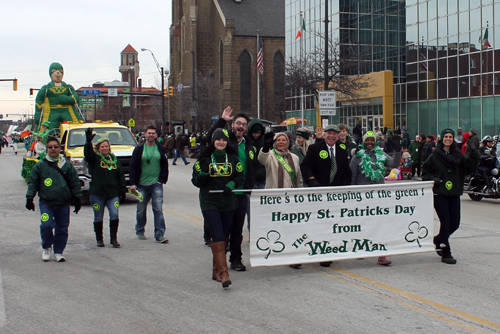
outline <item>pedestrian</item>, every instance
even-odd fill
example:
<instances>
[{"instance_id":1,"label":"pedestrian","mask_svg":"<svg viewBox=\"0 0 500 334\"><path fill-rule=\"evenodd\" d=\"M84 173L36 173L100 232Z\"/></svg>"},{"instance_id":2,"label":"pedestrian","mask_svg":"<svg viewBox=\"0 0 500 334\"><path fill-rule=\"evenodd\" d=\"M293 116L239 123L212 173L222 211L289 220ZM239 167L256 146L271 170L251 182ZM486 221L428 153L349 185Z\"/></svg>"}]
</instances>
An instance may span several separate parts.
<instances>
[{"instance_id":1,"label":"pedestrian","mask_svg":"<svg viewBox=\"0 0 500 334\"><path fill-rule=\"evenodd\" d=\"M338 126L340 130L339 137L339 146L343 149L347 151L349 160L351 160L352 154L352 150L356 148L357 146L355 141L349 136L348 129L346 125L342 123L341 122Z\"/></svg>"},{"instance_id":2,"label":"pedestrian","mask_svg":"<svg viewBox=\"0 0 500 334\"><path fill-rule=\"evenodd\" d=\"M302 163L307 153L308 149L311 144L310 139L310 132L307 128L301 127L296 130L296 138L295 145L292 147L291 152L299 157L299 165Z\"/></svg>"},{"instance_id":3,"label":"pedestrian","mask_svg":"<svg viewBox=\"0 0 500 334\"><path fill-rule=\"evenodd\" d=\"M174 159L172 163L172 165L176 165L176 162L179 156L181 157L185 165L189 165L187 164L191 163L187 161L185 157L185 153L184 151L185 147L184 142L184 136L181 134L179 134L176 139L175 146L175 154Z\"/></svg>"},{"instance_id":4,"label":"pedestrian","mask_svg":"<svg viewBox=\"0 0 500 334\"><path fill-rule=\"evenodd\" d=\"M228 122L231 122L230 127L228 146L232 146L237 148L239 158L242 166L245 179L244 184L236 189L253 189L255 184L255 177L257 158L257 153L251 142L250 138L245 135L249 121L249 117L244 113L239 113L234 116L231 116L233 109L228 106L223 111L221 117L212 127L207 134L208 138L211 138L216 129L225 127ZM236 196L238 205L234 212L229 235L229 245L230 255L229 260L231 264L230 269L238 271L245 271L246 267L243 263L241 245L243 238L242 232L246 215L249 209L249 201L246 193L242 192L236 192Z\"/></svg>"},{"instance_id":5,"label":"pedestrian","mask_svg":"<svg viewBox=\"0 0 500 334\"><path fill-rule=\"evenodd\" d=\"M420 141L421 137L417 135L414 140L410 145L408 150L411 157L412 165L412 178L416 175L420 178L421 172L420 152L419 149Z\"/></svg>"},{"instance_id":6,"label":"pedestrian","mask_svg":"<svg viewBox=\"0 0 500 334\"><path fill-rule=\"evenodd\" d=\"M405 151L407 150L409 145L408 138L406 138L406 136L404 132L401 132L401 141L400 139L401 148L404 152Z\"/></svg>"},{"instance_id":7,"label":"pedestrian","mask_svg":"<svg viewBox=\"0 0 500 334\"><path fill-rule=\"evenodd\" d=\"M475 147L477 150L479 147L479 139L477 135L477 131L476 128L471 128L469 131L469 137L467 142L469 143L471 147ZM470 150L469 145L468 147L465 151L465 155L469 156Z\"/></svg>"},{"instance_id":8,"label":"pedestrian","mask_svg":"<svg viewBox=\"0 0 500 334\"><path fill-rule=\"evenodd\" d=\"M361 126L362 125L358 124L353 128L353 134L356 145L357 146L359 145L362 138L362 131Z\"/></svg>"},{"instance_id":9,"label":"pedestrian","mask_svg":"<svg viewBox=\"0 0 500 334\"><path fill-rule=\"evenodd\" d=\"M94 211L94 230L96 237L97 247L105 247L103 239L103 227L104 207L108 209L109 218L110 240L110 244L115 248L121 247L117 240L117 234L119 223L119 211L120 197L125 195L126 189L126 184L123 167L111 150L111 146L108 138L100 138L93 147L92 140L96 134L92 134L92 129L88 128L85 133L86 135L86 142L84 148L84 153L85 159L89 166L91 176L92 176L90 185L89 194L91 204Z\"/></svg>"},{"instance_id":10,"label":"pedestrian","mask_svg":"<svg viewBox=\"0 0 500 334\"><path fill-rule=\"evenodd\" d=\"M469 132L465 132L464 134L463 132L463 141L461 150L464 155L465 153L467 148L467 144L470 134L469 136Z\"/></svg>"},{"instance_id":11,"label":"pedestrian","mask_svg":"<svg viewBox=\"0 0 500 334\"><path fill-rule=\"evenodd\" d=\"M244 178L242 165L238 157L238 153L235 147L228 145L229 134L226 129L218 128L213 132L212 143L203 149L198 160L193 167L192 182L196 187L200 188L199 195L200 207L206 224L209 228L212 240L210 244L213 256L212 279L221 282L223 288L227 287L232 283L229 277L226 255L226 243L235 210L238 204L234 190L243 184ZM209 193L213 190L222 190L222 193Z\"/></svg>"},{"instance_id":12,"label":"pedestrian","mask_svg":"<svg viewBox=\"0 0 500 334\"><path fill-rule=\"evenodd\" d=\"M38 194L41 219L40 231L43 251L42 256L43 261L49 261L51 257L52 247L54 252L54 257L57 262L63 262L66 260L63 253L67 243L68 235L68 229L70 222L70 203L73 198L75 208L73 212L77 214L81 208L81 201L82 193L78 174L72 164L61 155L61 146L58 139L54 137L49 137L46 141L46 157L36 163L31 172L28 182L26 209L35 211L35 206L33 200L36 194Z\"/></svg>"},{"instance_id":13,"label":"pedestrian","mask_svg":"<svg viewBox=\"0 0 500 334\"><path fill-rule=\"evenodd\" d=\"M478 172L482 175L484 184L486 187L486 193L491 194L495 192L490 186L489 176L491 175L491 171L496 167L497 161L496 146L494 146L494 139L488 135L483 138L481 148L480 146L478 150L480 157Z\"/></svg>"},{"instance_id":14,"label":"pedestrian","mask_svg":"<svg viewBox=\"0 0 500 334\"><path fill-rule=\"evenodd\" d=\"M400 165L401 157L401 144L397 136L393 136L394 157L392 157L382 151L382 149L376 145L378 137L372 130L365 133L362 139L362 143L357 151L353 156L350 163L350 168L352 173L351 184L354 185L385 184L384 177L386 168L396 168ZM391 261L384 256L380 256L377 263L381 265L390 265Z\"/></svg>"},{"instance_id":15,"label":"pedestrian","mask_svg":"<svg viewBox=\"0 0 500 334\"><path fill-rule=\"evenodd\" d=\"M422 179L426 181L434 181L434 207L440 221L440 227L438 235L434 236L433 241L436 247L436 251L441 257L441 261L447 264L454 264L458 261L452 257L449 240L450 236L459 228L460 222L460 197L463 193L463 188L465 175L475 171L479 162L479 154L475 146L469 143L470 155L467 157L459 151L454 140L454 130L447 128L442 130L441 135L441 139L433 152L423 165L422 175Z\"/></svg>"},{"instance_id":16,"label":"pedestrian","mask_svg":"<svg viewBox=\"0 0 500 334\"><path fill-rule=\"evenodd\" d=\"M247 132L249 133L248 137L251 141L251 143L257 151L255 152L260 152L260 150L264 144L264 127L261 121L257 118L253 118L249 124ZM257 161L256 166L255 178L256 177L254 189L264 189L266 182L266 172L265 168L261 163Z\"/></svg>"},{"instance_id":17,"label":"pedestrian","mask_svg":"<svg viewBox=\"0 0 500 334\"><path fill-rule=\"evenodd\" d=\"M165 145L167 150L168 158L170 158L170 159L174 157L174 150L175 144L174 135L172 134L167 137Z\"/></svg>"},{"instance_id":18,"label":"pedestrian","mask_svg":"<svg viewBox=\"0 0 500 334\"><path fill-rule=\"evenodd\" d=\"M134 150L131 158L130 167L130 190L135 194L142 194L143 200L137 203L136 223L135 227L137 238L141 240L146 240L145 231L145 227L147 220L147 204L151 198L152 208L154 216L154 236L156 241L160 243L168 243L168 240L164 236L166 230L164 217L162 208L163 200L163 185L168 181L168 159L165 147L156 141L157 135L156 130L154 126L148 126L146 130L144 144L137 146Z\"/></svg>"},{"instance_id":19,"label":"pedestrian","mask_svg":"<svg viewBox=\"0 0 500 334\"><path fill-rule=\"evenodd\" d=\"M384 152L388 154L390 156L392 156L394 152L393 139L394 135L392 129L388 128L390 129L387 129L387 133L386 138Z\"/></svg>"},{"instance_id":20,"label":"pedestrian","mask_svg":"<svg viewBox=\"0 0 500 334\"><path fill-rule=\"evenodd\" d=\"M464 141L463 132L462 134L462 129L463 128L459 127L457 128L457 132L454 139L456 144L457 144L457 148L461 150Z\"/></svg>"},{"instance_id":21,"label":"pedestrian","mask_svg":"<svg viewBox=\"0 0 500 334\"><path fill-rule=\"evenodd\" d=\"M259 162L265 166L266 172L266 189L281 188L299 188L303 187L303 180L300 168L300 161L298 156L288 150L289 142L288 136L284 132L275 133L270 132L265 134L264 146L260 150L258 157ZM301 264L293 264L289 266L296 269L301 269Z\"/></svg>"},{"instance_id":22,"label":"pedestrian","mask_svg":"<svg viewBox=\"0 0 500 334\"><path fill-rule=\"evenodd\" d=\"M350 185L352 172L349 166L348 155L346 151L340 147L338 141L340 130L337 125L328 125L324 130L324 140L310 146L303 162L300 166L301 172L309 187L320 187L335 186ZM330 267L331 261L319 263L324 267Z\"/></svg>"}]
</instances>

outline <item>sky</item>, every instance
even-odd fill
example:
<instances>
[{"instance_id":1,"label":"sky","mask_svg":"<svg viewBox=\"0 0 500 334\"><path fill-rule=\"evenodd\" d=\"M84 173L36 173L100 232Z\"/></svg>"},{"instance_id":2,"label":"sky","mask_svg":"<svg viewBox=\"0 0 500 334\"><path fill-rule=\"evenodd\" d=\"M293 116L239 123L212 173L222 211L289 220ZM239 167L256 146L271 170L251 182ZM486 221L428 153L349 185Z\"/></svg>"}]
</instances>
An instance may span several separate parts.
<instances>
[{"instance_id":1,"label":"sky","mask_svg":"<svg viewBox=\"0 0 500 334\"><path fill-rule=\"evenodd\" d=\"M153 87L160 88L161 77L150 52L141 52L141 48L151 49L161 66L169 70L169 30L172 18L171 9L171 0L143 0L139 1L121 0L109 0L63 1L16 0L2 2L0 13L0 79L18 79L18 90L14 92L12 82L0 82L0 114L9 115L9 119L17 120L24 114L33 113L35 104L34 99L29 97L29 88L38 89L50 82L49 67L52 62L60 62L64 68L64 82L77 88L90 86L97 81L106 81L121 80L121 74L118 70L120 65L120 53L128 44L132 45L139 54L140 72L143 87Z\"/></svg>"}]
</instances>

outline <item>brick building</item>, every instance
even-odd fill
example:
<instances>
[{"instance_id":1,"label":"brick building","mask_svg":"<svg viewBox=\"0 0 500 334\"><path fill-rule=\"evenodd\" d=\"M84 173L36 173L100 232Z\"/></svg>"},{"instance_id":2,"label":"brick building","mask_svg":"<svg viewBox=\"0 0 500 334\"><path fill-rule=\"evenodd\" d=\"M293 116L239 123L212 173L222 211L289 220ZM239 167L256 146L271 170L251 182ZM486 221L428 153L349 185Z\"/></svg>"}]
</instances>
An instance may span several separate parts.
<instances>
[{"instance_id":1,"label":"brick building","mask_svg":"<svg viewBox=\"0 0 500 334\"><path fill-rule=\"evenodd\" d=\"M253 117L258 117L257 93L257 80L260 80L260 118L276 121L280 121L285 117L284 98L284 57L285 39L284 34L285 0L254 1L248 0L172 0L172 25L170 29L170 41L171 45L169 85L177 88L180 84L191 87L175 91L175 96L169 100L172 118L185 120L191 122L189 129L193 129L192 111L196 111L196 130L206 130L210 125L211 116L219 115L225 106L231 106L235 113L242 111ZM262 77L258 72L256 65L257 59L257 33L262 44L264 70ZM193 98L192 86L193 76L195 77L194 108L191 102Z\"/></svg>"}]
</instances>

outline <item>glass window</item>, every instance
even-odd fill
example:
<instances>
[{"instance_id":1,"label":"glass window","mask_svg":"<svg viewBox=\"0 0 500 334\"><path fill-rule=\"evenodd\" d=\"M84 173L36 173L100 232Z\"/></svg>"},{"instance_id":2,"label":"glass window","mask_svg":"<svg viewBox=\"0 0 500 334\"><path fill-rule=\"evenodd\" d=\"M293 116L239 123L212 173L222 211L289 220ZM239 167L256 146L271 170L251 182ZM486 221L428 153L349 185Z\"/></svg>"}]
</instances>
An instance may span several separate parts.
<instances>
[{"instance_id":1,"label":"glass window","mask_svg":"<svg viewBox=\"0 0 500 334\"><path fill-rule=\"evenodd\" d=\"M417 6L406 7L406 25L410 25L418 22L418 17ZM408 5L408 0L407 3Z\"/></svg>"},{"instance_id":2,"label":"glass window","mask_svg":"<svg viewBox=\"0 0 500 334\"><path fill-rule=\"evenodd\" d=\"M470 67L469 56L466 54L459 56L459 76L464 76L469 74L469 69Z\"/></svg>"},{"instance_id":3,"label":"glass window","mask_svg":"<svg viewBox=\"0 0 500 334\"><path fill-rule=\"evenodd\" d=\"M417 99L418 90L418 86L416 82L412 83L408 83L407 86L407 100L410 101L416 101Z\"/></svg>"},{"instance_id":4,"label":"glass window","mask_svg":"<svg viewBox=\"0 0 500 334\"><path fill-rule=\"evenodd\" d=\"M468 10L469 8L469 0L459 0L459 11L461 11ZM472 0L474 1L476 0Z\"/></svg>"},{"instance_id":5,"label":"glass window","mask_svg":"<svg viewBox=\"0 0 500 334\"><path fill-rule=\"evenodd\" d=\"M447 6L446 1L438 1L438 17L443 17L447 15Z\"/></svg>"},{"instance_id":6,"label":"glass window","mask_svg":"<svg viewBox=\"0 0 500 334\"><path fill-rule=\"evenodd\" d=\"M482 5L491 4L493 1L494 0L482 0Z\"/></svg>"},{"instance_id":7,"label":"glass window","mask_svg":"<svg viewBox=\"0 0 500 334\"><path fill-rule=\"evenodd\" d=\"M251 109L252 104L251 93L252 87L251 85L252 63L250 54L245 50L240 57L240 102L241 110L248 113Z\"/></svg>"},{"instance_id":8,"label":"glass window","mask_svg":"<svg viewBox=\"0 0 500 334\"><path fill-rule=\"evenodd\" d=\"M419 43L418 30L418 26L416 25L411 25L413 26L408 26L406 32L406 39L409 43L412 42L417 44Z\"/></svg>"},{"instance_id":9,"label":"glass window","mask_svg":"<svg viewBox=\"0 0 500 334\"><path fill-rule=\"evenodd\" d=\"M480 111L481 111L481 99L479 98L474 98L470 100L470 110L475 112L470 112L471 127L475 127L477 129L481 129L481 117L482 115ZM478 136L479 137L480 133Z\"/></svg>"},{"instance_id":10,"label":"glass window","mask_svg":"<svg viewBox=\"0 0 500 334\"><path fill-rule=\"evenodd\" d=\"M470 18L472 18L470 21L470 31L482 29L481 28L481 23L479 18L480 18L481 13L480 8L475 8L477 9L472 9L470 12ZM476 39L477 41L477 36ZM475 39L470 39L473 40Z\"/></svg>"},{"instance_id":11,"label":"glass window","mask_svg":"<svg viewBox=\"0 0 500 334\"><path fill-rule=\"evenodd\" d=\"M446 78L448 73L447 68L447 59L449 58L440 58L438 59L437 76L439 78Z\"/></svg>"},{"instance_id":12,"label":"glass window","mask_svg":"<svg viewBox=\"0 0 500 334\"><path fill-rule=\"evenodd\" d=\"M463 76L465 77L459 77L458 80L459 97L468 97L470 96L469 91L469 83L468 76Z\"/></svg>"},{"instance_id":13,"label":"glass window","mask_svg":"<svg viewBox=\"0 0 500 334\"><path fill-rule=\"evenodd\" d=\"M429 132L430 134L434 134L438 133L437 124L438 117L437 106L437 101L429 101L428 104L428 109L429 113L428 114Z\"/></svg>"},{"instance_id":14,"label":"glass window","mask_svg":"<svg viewBox=\"0 0 500 334\"><path fill-rule=\"evenodd\" d=\"M458 15L456 14L452 15L451 14L448 18L448 35L454 35L458 34Z\"/></svg>"},{"instance_id":15,"label":"glass window","mask_svg":"<svg viewBox=\"0 0 500 334\"><path fill-rule=\"evenodd\" d=\"M408 124L410 124L414 127L416 127L417 126L419 117L418 112L418 103L408 103L407 106L407 110ZM415 131L419 130L419 133L421 133L421 130L419 129L414 129L411 131Z\"/></svg>"},{"instance_id":16,"label":"glass window","mask_svg":"<svg viewBox=\"0 0 500 334\"><path fill-rule=\"evenodd\" d=\"M459 122L459 115L458 100L448 100L448 112L449 126L451 126L455 129L459 126L461 126Z\"/></svg>"},{"instance_id":17,"label":"glass window","mask_svg":"<svg viewBox=\"0 0 500 334\"><path fill-rule=\"evenodd\" d=\"M494 134L495 133L500 133L500 121L499 123L500 117L500 107L494 109L495 114L495 118L496 122L495 121L496 126ZM496 106L500 106L500 97L494 97L494 105Z\"/></svg>"},{"instance_id":18,"label":"glass window","mask_svg":"<svg viewBox=\"0 0 500 334\"><path fill-rule=\"evenodd\" d=\"M493 25L493 5L488 5L490 6L482 7L482 17L483 25L487 25L484 23L489 23L489 25Z\"/></svg>"},{"instance_id":19,"label":"glass window","mask_svg":"<svg viewBox=\"0 0 500 334\"><path fill-rule=\"evenodd\" d=\"M458 97L458 83L457 78L450 78L452 79L448 79L448 94L449 98L454 98Z\"/></svg>"},{"instance_id":20,"label":"glass window","mask_svg":"<svg viewBox=\"0 0 500 334\"><path fill-rule=\"evenodd\" d=\"M423 22L427 20L427 3L419 3L418 7L419 13L419 22Z\"/></svg>"},{"instance_id":21,"label":"glass window","mask_svg":"<svg viewBox=\"0 0 500 334\"><path fill-rule=\"evenodd\" d=\"M448 0L448 14L452 14L457 12L458 10L457 4L457 0Z\"/></svg>"},{"instance_id":22,"label":"glass window","mask_svg":"<svg viewBox=\"0 0 500 334\"><path fill-rule=\"evenodd\" d=\"M428 39L427 30L427 22L423 22L418 25L419 26L419 30L418 34L419 40L423 39L426 40Z\"/></svg>"},{"instance_id":23,"label":"glass window","mask_svg":"<svg viewBox=\"0 0 500 334\"><path fill-rule=\"evenodd\" d=\"M449 115L448 104L448 100L443 100L445 101L438 101L438 127L439 129L443 129L449 126L449 118L448 113Z\"/></svg>"},{"instance_id":24,"label":"glass window","mask_svg":"<svg viewBox=\"0 0 500 334\"><path fill-rule=\"evenodd\" d=\"M488 98L483 98L483 104L482 109L483 113L482 118L482 122L483 126L482 133L492 135L496 133L495 130L495 121L494 123L495 118L494 105L495 107L494 98L492 97L486 97Z\"/></svg>"},{"instance_id":25,"label":"glass window","mask_svg":"<svg viewBox=\"0 0 500 334\"><path fill-rule=\"evenodd\" d=\"M438 17L437 16L437 0L429 0L428 5L428 18L431 19Z\"/></svg>"},{"instance_id":26,"label":"glass window","mask_svg":"<svg viewBox=\"0 0 500 334\"><path fill-rule=\"evenodd\" d=\"M428 22L428 38L429 40L436 39L437 37L437 30L438 32L437 24L437 20L432 20Z\"/></svg>"},{"instance_id":27,"label":"glass window","mask_svg":"<svg viewBox=\"0 0 500 334\"><path fill-rule=\"evenodd\" d=\"M448 77L456 77L457 75L457 66L458 58L456 57L451 57L447 59L448 67Z\"/></svg>"},{"instance_id":28,"label":"glass window","mask_svg":"<svg viewBox=\"0 0 500 334\"><path fill-rule=\"evenodd\" d=\"M419 117L418 121L419 127L420 132L422 132L426 134L429 134L429 124L428 117L429 113L428 108L428 102L426 101L424 102L417 103L419 104Z\"/></svg>"},{"instance_id":29,"label":"glass window","mask_svg":"<svg viewBox=\"0 0 500 334\"><path fill-rule=\"evenodd\" d=\"M438 37L444 38L443 37L447 36L447 19L448 18L444 17L437 20L438 26Z\"/></svg>"},{"instance_id":30,"label":"glass window","mask_svg":"<svg viewBox=\"0 0 500 334\"><path fill-rule=\"evenodd\" d=\"M460 119L459 125L464 129L469 129L473 126L471 126L470 111L471 106L470 103L471 99L462 99L458 102L460 102L459 109L459 121Z\"/></svg>"},{"instance_id":31,"label":"glass window","mask_svg":"<svg viewBox=\"0 0 500 334\"><path fill-rule=\"evenodd\" d=\"M460 31L463 32L469 31L469 12L467 11L465 12L463 12L459 13L459 23Z\"/></svg>"}]
</instances>

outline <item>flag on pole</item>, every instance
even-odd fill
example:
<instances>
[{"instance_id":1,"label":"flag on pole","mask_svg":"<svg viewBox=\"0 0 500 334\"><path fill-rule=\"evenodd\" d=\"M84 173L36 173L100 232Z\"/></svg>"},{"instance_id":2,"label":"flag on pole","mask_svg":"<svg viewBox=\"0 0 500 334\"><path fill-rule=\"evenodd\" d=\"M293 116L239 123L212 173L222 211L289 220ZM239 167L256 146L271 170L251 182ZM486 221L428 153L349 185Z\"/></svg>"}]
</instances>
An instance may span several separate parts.
<instances>
[{"instance_id":1,"label":"flag on pole","mask_svg":"<svg viewBox=\"0 0 500 334\"><path fill-rule=\"evenodd\" d=\"M302 24L297 34L295 39L299 38L300 36L301 38L302 32L302 31L306 31L305 25L305 21L306 20L302 19Z\"/></svg>"},{"instance_id":2,"label":"flag on pole","mask_svg":"<svg viewBox=\"0 0 500 334\"><path fill-rule=\"evenodd\" d=\"M482 45L487 47L491 47L491 45L488 40L488 28L486 28L484 35L484 36L481 40L481 35L479 41L481 44Z\"/></svg>"},{"instance_id":3,"label":"flag on pole","mask_svg":"<svg viewBox=\"0 0 500 334\"><path fill-rule=\"evenodd\" d=\"M263 75L264 70L263 63L263 55L262 44L262 40L259 40L259 44L257 57L257 61L256 65L261 75Z\"/></svg>"}]
</instances>

